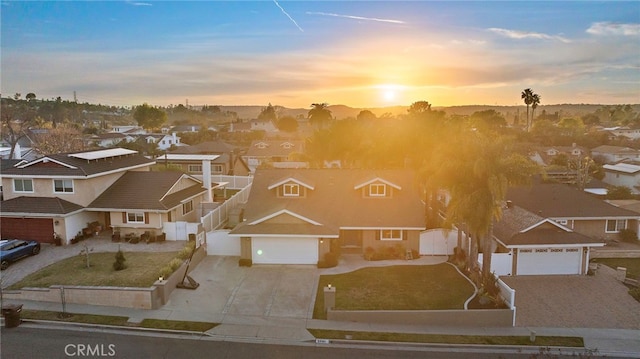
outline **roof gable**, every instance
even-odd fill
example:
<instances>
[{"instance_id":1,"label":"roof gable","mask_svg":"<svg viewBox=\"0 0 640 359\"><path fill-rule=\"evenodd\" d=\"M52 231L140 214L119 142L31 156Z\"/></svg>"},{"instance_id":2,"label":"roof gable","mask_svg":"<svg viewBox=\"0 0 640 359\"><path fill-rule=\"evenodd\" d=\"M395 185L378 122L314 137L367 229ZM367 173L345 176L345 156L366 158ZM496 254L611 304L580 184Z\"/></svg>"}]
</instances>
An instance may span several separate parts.
<instances>
[{"instance_id":1,"label":"roof gable","mask_svg":"<svg viewBox=\"0 0 640 359\"><path fill-rule=\"evenodd\" d=\"M249 223L249 225L254 225L262 223L272 222L279 223L299 223L303 222L318 226L322 224L298 214L285 209L281 210L261 218L255 220ZM297 219L297 221L293 221L289 222L287 221L283 222L283 217L276 221L271 221L274 219L282 216L288 216Z\"/></svg>"},{"instance_id":2,"label":"roof gable","mask_svg":"<svg viewBox=\"0 0 640 359\"><path fill-rule=\"evenodd\" d=\"M284 184L291 183L295 183L306 188L310 190L314 190L314 186L309 182L311 181L302 180L298 179L293 176L289 177L287 177L283 179L273 183L267 187L270 191L271 190L280 186Z\"/></svg>"},{"instance_id":3,"label":"roof gable","mask_svg":"<svg viewBox=\"0 0 640 359\"><path fill-rule=\"evenodd\" d=\"M380 177L376 177L369 180L355 185L354 189L357 190L369 185L372 184L380 183L385 184L397 189L397 190L401 190L403 188L402 187L398 185L384 179Z\"/></svg>"}]
</instances>

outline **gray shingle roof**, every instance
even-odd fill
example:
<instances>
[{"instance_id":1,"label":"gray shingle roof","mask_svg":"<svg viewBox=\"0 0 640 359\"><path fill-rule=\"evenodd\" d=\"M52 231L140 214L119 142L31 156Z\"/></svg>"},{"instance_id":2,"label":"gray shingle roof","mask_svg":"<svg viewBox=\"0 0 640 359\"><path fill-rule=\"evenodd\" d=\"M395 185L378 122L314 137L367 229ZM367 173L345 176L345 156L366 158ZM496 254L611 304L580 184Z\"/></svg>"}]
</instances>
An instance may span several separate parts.
<instances>
[{"instance_id":1,"label":"gray shingle roof","mask_svg":"<svg viewBox=\"0 0 640 359\"><path fill-rule=\"evenodd\" d=\"M74 177L86 177L112 171L123 170L129 168L155 164L155 161L146 158L138 153L127 155L94 160L85 160L78 158L69 156L69 154L57 154L45 156L45 160L41 159L35 160L33 164L23 168L18 168L14 167L3 170L3 175L9 176L13 175L36 176L48 176L53 177L57 176ZM60 162L71 167L69 167L59 164Z\"/></svg>"},{"instance_id":2,"label":"gray shingle roof","mask_svg":"<svg viewBox=\"0 0 640 359\"><path fill-rule=\"evenodd\" d=\"M521 207L531 212L547 218L604 218L623 217L627 218L632 217L638 218L638 214L628 210L616 207L571 186L562 184L542 183L530 186L526 186L510 188L505 199L512 201L514 205Z\"/></svg>"},{"instance_id":3,"label":"gray shingle roof","mask_svg":"<svg viewBox=\"0 0 640 359\"><path fill-rule=\"evenodd\" d=\"M83 207L74 203L55 197L32 197L22 196L0 202L0 211L3 215L18 214L22 213L41 214L62 215L74 212L82 209Z\"/></svg>"},{"instance_id":4,"label":"gray shingle roof","mask_svg":"<svg viewBox=\"0 0 640 359\"><path fill-rule=\"evenodd\" d=\"M288 233L287 228L279 228L284 232L271 232L275 228L263 226L269 223L254 224L255 229L248 229L250 223L282 210L290 212L319 223L337 234L340 228L425 228L425 212L418 187L414 180L413 172L404 170L316 169L258 169L255 175L250 195L244 213L245 221L233 230L232 234L257 234L257 226L262 226L263 234L276 233ZM393 189L393 198L365 198L361 191L353 188L362 183L363 178L373 178L378 177L400 186L401 190ZM306 197L277 198L277 188L267 190L272 184L280 182L289 176L298 179L303 178L314 182L314 190L306 189Z\"/></svg>"},{"instance_id":5,"label":"gray shingle roof","mask_svg":"<svg viewBox=\"0 0 640 359\"><path fill-rule=\"evenodd\" d=\"M195 184L187 188L172 194L167 195L170 189L182 178L183 174L179 172L165 171L155 172L148 172L132 171L126 173L89 205L88 208L92 209L155 210L166 211L173 208L181 203L185 199L206 192L201 183L194 181Z\"/></svg>"}]
</instances>

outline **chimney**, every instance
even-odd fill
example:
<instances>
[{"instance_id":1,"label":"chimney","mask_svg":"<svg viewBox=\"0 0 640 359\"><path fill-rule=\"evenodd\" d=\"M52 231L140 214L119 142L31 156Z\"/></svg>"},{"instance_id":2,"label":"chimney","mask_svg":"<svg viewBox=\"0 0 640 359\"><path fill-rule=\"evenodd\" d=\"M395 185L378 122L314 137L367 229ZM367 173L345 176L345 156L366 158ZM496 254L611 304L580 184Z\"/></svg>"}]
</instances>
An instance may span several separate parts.
<instances>
[{"instance_id":1,"label":"chimney","mask_svg":"<svg viewBox=\"0 0 640 359\"><path fill-rule=\"evenodd\" d=\"M213 197L211 179L211 161L209 160L202 160L203 183L205 187L207 190L207 202L213 202Z\"/></svg>"},{"instance_id":2,"label":"chimney","mask_svg":"<svg viewBox=\"0 0 640 359\"><path fill-rule=\"evenodd\" d=\"M509 209L513 208L513 202L511 200L507 200L506 203L506 207Z\"/></svg>"}]
</instances>

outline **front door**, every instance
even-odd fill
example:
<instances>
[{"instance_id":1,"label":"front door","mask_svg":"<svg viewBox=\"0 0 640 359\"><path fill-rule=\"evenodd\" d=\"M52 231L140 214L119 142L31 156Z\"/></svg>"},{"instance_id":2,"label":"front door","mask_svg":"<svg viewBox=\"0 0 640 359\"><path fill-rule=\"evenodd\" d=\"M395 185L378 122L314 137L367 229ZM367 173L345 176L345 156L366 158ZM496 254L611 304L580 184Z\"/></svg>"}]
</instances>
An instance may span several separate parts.
<instances>
[{"instance_id":1,"label":"front door","mask_svg":"<svg viewBox=\"0 0 640 359\"><path fill-rule=\"evenodd\" d=\"M343 252L344 253L349 253L358 254L362 253L362 230L340 230L340 236Z\"/></svg>"}]
</instances>

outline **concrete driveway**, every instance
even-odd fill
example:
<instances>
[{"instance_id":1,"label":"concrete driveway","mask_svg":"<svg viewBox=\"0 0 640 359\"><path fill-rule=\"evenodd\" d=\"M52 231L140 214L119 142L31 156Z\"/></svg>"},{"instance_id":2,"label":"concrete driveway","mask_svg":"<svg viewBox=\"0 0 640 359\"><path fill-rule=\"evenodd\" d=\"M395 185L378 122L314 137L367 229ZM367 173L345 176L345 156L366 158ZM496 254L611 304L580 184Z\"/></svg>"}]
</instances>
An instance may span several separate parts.
<instances>
[{"instance_id":1,"label":"concrete driveway","mask_svg":"<svg viewBox=\"0 0 640 359\"><path fill-rule=\"evenodd\" d=\"M318 270L315 266L279 265L259 265L251 267L238 267L238 257L216 256L207 256L189 275L202 285L196 290L176 289L163 309L182 311L190 307L195 312L205 313L208 317L221 321L227 316L236 316L268 318L300 319L305 320L311 316L318 277Z\"/></svg>"},{"instance_id":2,"label":"concrete driveway","mask_svg":"<svg viewBox=\"0 0 640 359\"><path fill-rule=\"evenodd\" d=\"M541 276L500 277L503 281L516 290L516 326L537 327L596 328L640 329L640 304L628 294L628 288L615 279L615 271L607 266L601 265L594 276L571 276L567 275Z\"/></svg>"}]
</instances>

